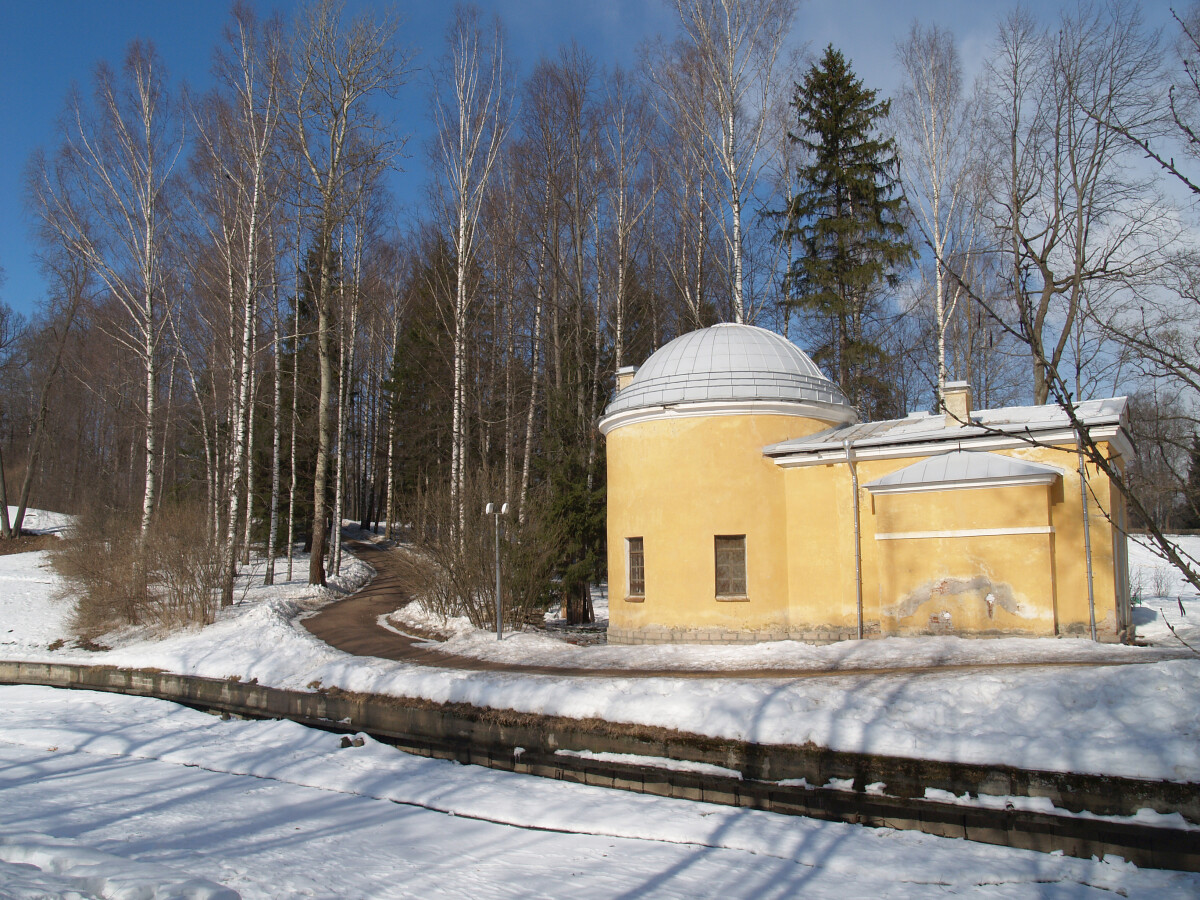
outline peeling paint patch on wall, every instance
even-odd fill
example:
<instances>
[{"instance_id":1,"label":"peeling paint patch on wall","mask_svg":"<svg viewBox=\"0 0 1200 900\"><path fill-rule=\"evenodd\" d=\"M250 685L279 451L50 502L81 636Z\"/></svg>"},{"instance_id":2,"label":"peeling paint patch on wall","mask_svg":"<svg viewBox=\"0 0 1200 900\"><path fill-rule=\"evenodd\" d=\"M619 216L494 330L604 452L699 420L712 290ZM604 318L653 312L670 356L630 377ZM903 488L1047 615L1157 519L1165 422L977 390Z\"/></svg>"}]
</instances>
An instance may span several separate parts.
<instances>
[{"instance_id":1,"label":"peeling paint patch on wall","mask_svg":"<svg viewBox=\"0 0 1200 900\"><path fill-rule=\"evenodd\" d=\"M886 618L903 619L914 616L922 606L933 601L943 601L947 604L960 607L971 606L984 610L988 619L994 619L997 606L1015 616L1028 619L1038 617L1037 613L1026 609L1017 599L1010 584L995 582L985 574L971 577L946 577L928 581L918 586L892 605L883 607L881 611Z\"/></svg>"}]
</instances>

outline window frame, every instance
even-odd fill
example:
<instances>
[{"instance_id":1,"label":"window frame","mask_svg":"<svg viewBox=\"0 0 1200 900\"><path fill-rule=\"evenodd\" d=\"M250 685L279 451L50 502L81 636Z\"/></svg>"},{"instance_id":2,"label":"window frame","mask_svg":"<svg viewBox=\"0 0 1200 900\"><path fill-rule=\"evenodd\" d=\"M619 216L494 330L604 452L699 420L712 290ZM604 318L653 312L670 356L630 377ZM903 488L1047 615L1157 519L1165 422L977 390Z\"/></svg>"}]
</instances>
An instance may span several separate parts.
<instances>
[{"instance_id":1,"label":"window frame","mask_svg":"<svg viewBox=\"0 0 1200 900\"><path fill-rule=\"evenodd\" d=\"M643 602L645 598L645 559L644 536L634 536L625 538L626 574L627 578L626 591L626 600L630 602ZM634 563L635 555L640 558L638 568L640 572L640 591L635 590ZM633 549L636 541L637 550Z\"/></svg>"},{"instance_id":2,"label":"window frame","mask_svg":"<svg viewBox=\"0 0 1200 900\"><path fill-rule=\"evenodd\" d=\"M714 598L719 601L748 601L749 590L748 581L748 555L746 534L720 534L714 536ZM733 549L740 549L740 584L730 584L726 574L726 590L722 592L722 551L725 550L726 558L725 565L731 564L727 554ZM732 542L737 540L741 544L727 545L722 548L722 542ZM735 590L739 586L741 590Z\"/></svg>"}]
</instances>

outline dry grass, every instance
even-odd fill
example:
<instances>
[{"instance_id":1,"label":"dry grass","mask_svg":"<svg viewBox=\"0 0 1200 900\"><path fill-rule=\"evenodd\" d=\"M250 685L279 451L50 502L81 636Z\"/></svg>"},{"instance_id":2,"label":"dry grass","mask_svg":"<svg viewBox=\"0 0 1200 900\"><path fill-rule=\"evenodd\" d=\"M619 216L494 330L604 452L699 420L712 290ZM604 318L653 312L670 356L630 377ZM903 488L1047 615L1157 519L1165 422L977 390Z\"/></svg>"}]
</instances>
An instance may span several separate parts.
<instances>
[{"instance_id":1,"label":"dry grass","mask_svg":"<svg viewBox=\"0 0 1200 900\"><path fill-rule=\"evenodd\" d=\"M23 534L20 536L7 539L0 539L0 555L6 555L47 550L52 550L59 544L59 539L54 535L35 535Z\"/></svg>"}]
</instances>

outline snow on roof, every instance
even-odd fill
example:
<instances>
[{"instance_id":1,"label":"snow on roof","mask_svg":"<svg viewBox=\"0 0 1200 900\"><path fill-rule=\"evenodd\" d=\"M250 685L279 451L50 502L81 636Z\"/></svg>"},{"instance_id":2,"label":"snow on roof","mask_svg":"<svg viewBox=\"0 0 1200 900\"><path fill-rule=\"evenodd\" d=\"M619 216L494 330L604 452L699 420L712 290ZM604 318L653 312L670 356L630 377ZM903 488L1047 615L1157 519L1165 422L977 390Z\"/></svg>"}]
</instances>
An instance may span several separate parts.
<instances>
[{"instance_id":1,"label":"snow on roof","mask_svg":"<svg viewBox=\"0 0 1200 900\"><path fill-rule=\"evenodd\" d=\"M1062 475L1062 471L1055 467L993 453L957 450L926 458L863 485L869 492L877 494L1003 486L1025 484L1049 484Z\"/></svg>"},{"instance_id":2,"label":"snow on roof","mask_svg":"<svg viewBox=\"0 0 1200 900\"><path fill-rule=\"evenodd\" d=\"M1030 435L1072 428L1067 413L1058 405L1043 405L980 410L973 412L970 425L963 425L940 414L914 413L905 418L831 428L806 437L781 442L765 447L763 453L772 457L815 454L834 449L840 450L846 440L852 441L856 449L942 441L960 441L1000 434L1013 436ZM1127 407L1127 397L1082 401L1075 407L1077 416L1088 427L1121 424Z\"/></svg>"},{"instance_id":3,"label":"snow on roof","mask_svg":"<svg viewBox=\"0 0 1200 900\"><path fill-rule=\"evenodd\" d=\"M683 335L657 350L638 371L630 384L617 393L605 412L606 417L631 410L696 402L761 400L779 402L812 401L850 409L846 398L835 384L824 376L816 365L803 351L779 335L759 327L736 324L720 324Z\"/></svg>"}]
</instances>

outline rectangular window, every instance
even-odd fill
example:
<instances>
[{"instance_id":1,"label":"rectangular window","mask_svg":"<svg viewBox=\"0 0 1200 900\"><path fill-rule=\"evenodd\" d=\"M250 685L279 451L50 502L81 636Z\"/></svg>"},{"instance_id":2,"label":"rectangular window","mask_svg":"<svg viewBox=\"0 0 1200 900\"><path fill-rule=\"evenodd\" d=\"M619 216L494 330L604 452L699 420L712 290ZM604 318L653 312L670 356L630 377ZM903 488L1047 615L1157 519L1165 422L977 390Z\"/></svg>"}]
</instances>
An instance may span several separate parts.
<instances>
[{"instance_id":1,"label":"rectangular window","mask_svg":"<svg viewBox=\"0 0 1200 900\"><path fill-rule=\"evenodd\" d=\"M632 537L627 539L628 561L628 595L634 597L644 597L645 588L644 546L642 537Z\"/></svg>"},{"instance_id":2,"label":"rectangular window","mask_svg":"<svg viewBox=\"0 0 1200 900\"><path fill-rule=\"evenodd\" d=\"M716 597L745 597L747 593L746 562L746 535L715 536L716 586Z\"/></svg>"}]
</instances>

